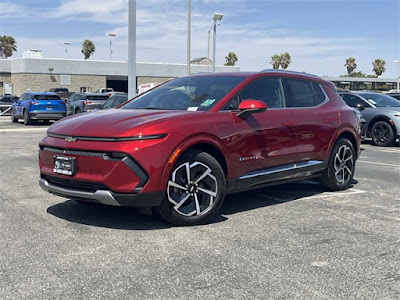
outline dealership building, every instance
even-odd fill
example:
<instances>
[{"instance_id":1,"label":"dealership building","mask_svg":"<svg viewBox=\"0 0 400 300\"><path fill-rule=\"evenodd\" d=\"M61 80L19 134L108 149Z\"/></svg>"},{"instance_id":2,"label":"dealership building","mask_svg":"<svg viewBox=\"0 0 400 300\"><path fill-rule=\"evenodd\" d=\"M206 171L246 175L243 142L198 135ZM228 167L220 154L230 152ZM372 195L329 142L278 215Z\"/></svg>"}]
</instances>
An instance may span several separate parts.
<instances>
[{"instance_id":1,"label":"dealership building","mask_svg":"<svg viewBox=\"0 0 400 300\"><path fill-rule=\"evenodd\" d=\"M0 95L9 93L18 96L27 91L47 91L51 88L67 88L71 92L92 92L105 87L112 88L117 91L128 92L128 61L104 61L73 59L33 58L23 58L0 59ZM147 83L162 83L172 78L187 76L187 64L152 63L136 62L137 86ZM379 78L335 77L321 77L332 82L338 87L353 90L364 88L375 90L384 86L389 89L396 89L397 79ZM209 72L211 68L209 60L205 57L193 59L191 65L191 73ZM239 66L216 66L216 72L234 72L239 70Z\"/></svg>"},{"instance_id":2,"label":"dealership building","mask_svg":"<svg viewBox=\"0 0 400 300\"><path fill-rule=\"evenodd\" d=\"M8 93L19 96L26 91L47 91L51 88L67 88L71 92L93 92L101 88L108 87L118 91L128 92L128 62L124 61L103 61L72 59L30 58L15 58L13 59L0 59L0 95ZM137 86L146 83L162 83L172 78L182 77L187 75L187 64L147 63L137 62L136 66ZM191 65L191 73L207 72L211 67L194 61ZM235 66L216 66L216 72L232 72L239 71L239 67Z\"/></svg>"}]
</instances>

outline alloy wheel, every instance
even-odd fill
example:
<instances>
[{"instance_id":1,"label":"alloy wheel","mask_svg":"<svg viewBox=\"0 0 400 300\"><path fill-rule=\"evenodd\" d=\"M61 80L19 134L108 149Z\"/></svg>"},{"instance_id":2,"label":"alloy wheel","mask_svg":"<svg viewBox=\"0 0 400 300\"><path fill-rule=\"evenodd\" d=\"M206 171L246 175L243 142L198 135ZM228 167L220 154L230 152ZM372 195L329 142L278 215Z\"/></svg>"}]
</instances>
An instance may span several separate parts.
<instances>
[{"instance_id":1,"label":"alloy wheel","mask_svg":"<svg viewBox=\"0 0 400 300\"><path fill-rule=\"evenodd\" d=\"M372 130L372 136L375 143L378 144L378 145L387 143L387 142L390 137L390 131L387 124L380 122L380 123L375 125Z\"/></svg>"},{"instance_id":2,"label":"alloy wheel","mask_svg":"<svg viewBox=\"0 0 400 300\"><path fill-rule=\"evenodd\" d=\"M168 199L173 205L173 209L178 213L186 217L195 216L200 216L206 214L213 206L214 201L217 196L218 190L217 178L213 174L212 169L205 164L197 161L191 163L187 162L177 167L172 174L171 180L169 180L167 190Z\"/></svg>"},{"instance_id":3,"label":"alloy wheel","mask_svg":"<svg viewBox=\"0 0 400 300\"><path fill-rule=\"evenodd\" d=\"M352 177L354 169L354 162L353 153L351 149L351 148L346 145L342 145L338 150L335 156L334 161L334 168L335 172L334 172L337 182L343 184L345 183Z\"/></svg>"}]
</instances>

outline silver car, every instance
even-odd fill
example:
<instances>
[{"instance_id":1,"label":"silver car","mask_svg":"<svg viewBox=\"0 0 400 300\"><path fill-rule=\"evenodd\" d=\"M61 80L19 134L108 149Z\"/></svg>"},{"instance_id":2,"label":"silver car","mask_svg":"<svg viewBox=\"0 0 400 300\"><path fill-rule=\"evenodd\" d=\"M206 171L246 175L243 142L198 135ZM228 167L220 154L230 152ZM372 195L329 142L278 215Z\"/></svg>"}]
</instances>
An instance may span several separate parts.
<instances>
[{"instance_id":1,"label":"silver car","mask_svg":"<svg viewBox=\"0 0 400 300\"><path fill-rule=\"evenodd\" d=\"M337 92L349 106L360 110L362 115L366 121L365 128L364 128L366 137L371 137L374 144L378 146L393 146L400 135L400 101L384 94L369 92L360 92Z\"/></svg>"}]
</instances>

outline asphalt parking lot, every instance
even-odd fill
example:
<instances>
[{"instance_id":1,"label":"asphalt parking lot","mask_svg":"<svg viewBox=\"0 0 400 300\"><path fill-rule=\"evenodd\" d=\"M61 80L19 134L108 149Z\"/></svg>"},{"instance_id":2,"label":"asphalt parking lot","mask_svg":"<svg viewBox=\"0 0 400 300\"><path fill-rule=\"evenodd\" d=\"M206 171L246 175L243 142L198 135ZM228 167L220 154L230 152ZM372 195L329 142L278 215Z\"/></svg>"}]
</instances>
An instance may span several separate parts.
<instances>
[{"instance_id":1,"label":"asphalt parking lot","mask_svg":"<svg viewBox=\"0 0 400 300\"><path fill-rule=\"evenodd\" d=\"M222 209L222 215L208 225L192 227L172 227L157 216L141 215L137 209L82 204L45 193L38 185L39 174L37 156L38 144L49 126L39 124L27 127L22 124L12 124L9 117L0 117L0 299L400 299L400 144L390 148L379 148L364 142L358 163L353 187L347 191L331 193L325 191L313 180L262 189L228 196Z\"/></svg>"}]
</instances>

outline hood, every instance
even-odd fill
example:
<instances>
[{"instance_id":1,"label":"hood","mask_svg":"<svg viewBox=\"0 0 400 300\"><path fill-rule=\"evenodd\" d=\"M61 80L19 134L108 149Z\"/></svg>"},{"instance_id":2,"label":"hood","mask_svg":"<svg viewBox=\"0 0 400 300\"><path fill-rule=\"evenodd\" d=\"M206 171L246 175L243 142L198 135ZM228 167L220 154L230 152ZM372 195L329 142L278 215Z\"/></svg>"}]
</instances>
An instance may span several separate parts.
<instances>
[{"instance_id":1,"label":"hood","mask_svg":"<svg viewBox=\"0 0 400 300\"><path fill-rule=\"evenodd\" d=\"M192 116L195 114L203 114L204 112L162 110L132 109L112 109L110 110L100 110L92 112L83 113L65 118L53 124L48 130L49 133L72 136L97 137L131 137L137 132L149 126L165 121L179 118Z\"/></svg>"}]
</instances>

